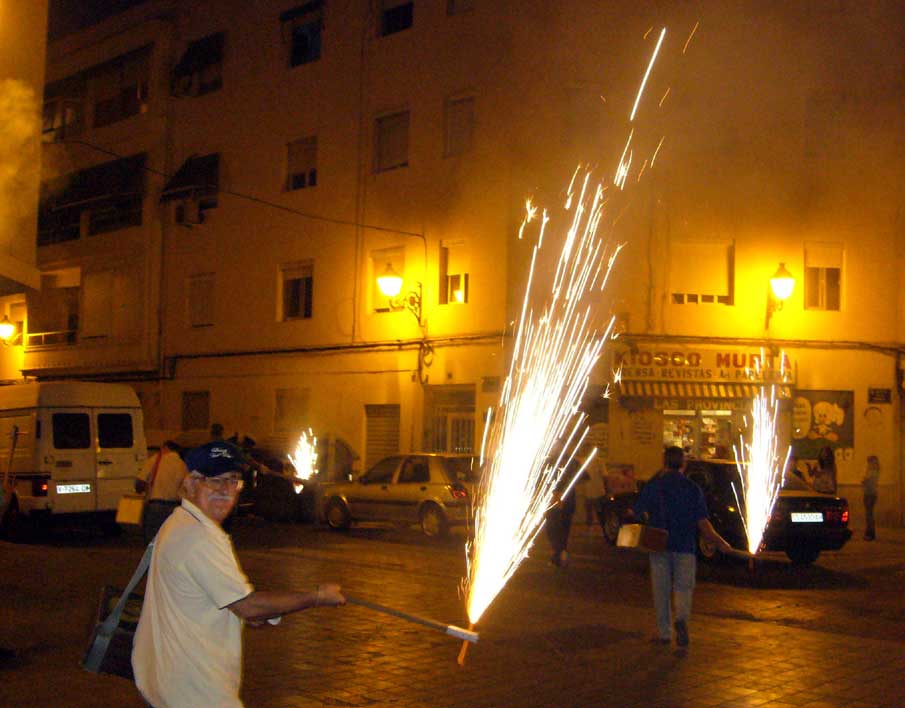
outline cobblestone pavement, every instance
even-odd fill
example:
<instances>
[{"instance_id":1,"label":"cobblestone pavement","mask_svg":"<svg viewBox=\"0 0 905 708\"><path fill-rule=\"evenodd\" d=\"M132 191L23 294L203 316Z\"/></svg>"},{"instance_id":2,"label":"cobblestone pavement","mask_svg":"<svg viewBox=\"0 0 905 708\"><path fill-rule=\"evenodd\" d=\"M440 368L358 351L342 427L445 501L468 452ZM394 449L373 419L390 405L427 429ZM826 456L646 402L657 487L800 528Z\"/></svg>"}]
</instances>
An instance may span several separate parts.
<instances>
[{"instance_id":1,"label":"cobblestone pavement","mask_svg":"<svg viewBox=\"0 0 905 708\"><path fill-rule=\"evenodd\" d=\"M454 662L460 643L440 633L357 606L314 610L287 617L279 627L246 631L243 697L248 706L302 707L329 706L732 706L879 707L905 706L905 592L905 530L883 530L875 544L854 540L840 553L823 555L814 568L801 570L775 558L759 563L754 576L742 564L700 569L688 651L651 644L653 618L644 556L610 548L580 525L573 533L571 565L562 571L549 565L543 541L480 621L481 642L471 648L464 668ZM0 543L3 576L0 580L0 646L16 650L16 659L0 664L0 705L69 706L143 706L132 684L117 678L89 674L77 667L98 592L103 583L125 583L142 551L136 538L110 540L72 532L40 544L22 546ZM310 527L266 524L246 518L233 531L245 571L259 588L307 587L325 579L340 582L349 594L452 624L466 623L457 589L464 567L461 539L429 544L410 530L360 528L345 536Z\"/></svg>"}]
</instances>

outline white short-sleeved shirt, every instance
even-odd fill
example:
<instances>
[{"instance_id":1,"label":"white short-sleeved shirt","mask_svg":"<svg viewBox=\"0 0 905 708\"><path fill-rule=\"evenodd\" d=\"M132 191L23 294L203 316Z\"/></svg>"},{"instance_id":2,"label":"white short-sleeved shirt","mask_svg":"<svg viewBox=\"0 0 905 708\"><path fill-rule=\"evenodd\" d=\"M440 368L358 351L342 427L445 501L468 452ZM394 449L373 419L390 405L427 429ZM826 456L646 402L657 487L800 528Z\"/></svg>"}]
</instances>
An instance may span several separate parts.
<instances>
[{"instance_id":1,"label":"white short-sleeved shirt","mask_svg":"<svg viewBox=\"0 0 905 708\"><path fill-rule=\"evenodd\" d=\"M220 526L188 500L184 500L163 525L158 535L151 561L142 612L134 640L132 662L136 685L146 700L157 708L226 707L243 705L238 697L242 670L241 621L227 606L249 595L254 589L239 566L229 537Z\"/></svg>"},{"instance_id":2,"label":"white short-sleeved shirt","mask_svg":"<svg viewBox=\"0 0 905 708\"><path fill-rule=\"evenodd\" d=\"M161 450L147 460L145 471L145 481L148 481L153 472L155 477L147 494L148 500L155 500L178 501L180 497L180 490L184 478L188 473L187 467L177 452ZM154 474L155 464L158 468Z\"/></svg>"}]
</instances>

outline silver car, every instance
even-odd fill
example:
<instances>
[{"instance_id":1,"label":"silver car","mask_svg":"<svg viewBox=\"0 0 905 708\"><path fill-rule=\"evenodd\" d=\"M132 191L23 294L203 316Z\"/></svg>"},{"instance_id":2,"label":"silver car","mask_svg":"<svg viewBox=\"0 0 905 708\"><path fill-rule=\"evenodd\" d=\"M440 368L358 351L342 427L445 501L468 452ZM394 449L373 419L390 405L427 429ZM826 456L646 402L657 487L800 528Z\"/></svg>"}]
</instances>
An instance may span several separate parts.
<instances>
[{"instance_id":1,"label":"silver car","mask_svg":"<svg viewBox=\"0 0 905 708\"><path fill-rule=\"evenodd\" d=\"M357 480L349 482L324 484L322 488L321 517L334 530L344 530L357 521L386 521L405 525L418 524L427 537L445 536L451 526L465 524L470 515L473 484L477 478L478 459L474 456L437 453L414 453L383 458Z\"/></svg>"}]
</instances>

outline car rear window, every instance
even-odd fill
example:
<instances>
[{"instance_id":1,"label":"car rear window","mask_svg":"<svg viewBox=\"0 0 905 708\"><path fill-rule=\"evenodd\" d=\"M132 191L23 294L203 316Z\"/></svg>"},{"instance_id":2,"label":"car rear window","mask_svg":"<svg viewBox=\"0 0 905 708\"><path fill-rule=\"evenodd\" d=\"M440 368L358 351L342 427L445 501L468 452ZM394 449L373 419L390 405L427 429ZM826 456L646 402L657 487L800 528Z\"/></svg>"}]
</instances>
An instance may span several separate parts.
<instances>
[{"instance_id":1,"label":"car rear window","mask_svg":"<svg viewBox=\"0 0 905 708\"><path fill-rule=\"evenodd\" d=\"M463 457L461 458L444 458L444 467L450 480L456 482L476 482L480 479L478 458L472 457Z\"/></svg>"}]
</instances>

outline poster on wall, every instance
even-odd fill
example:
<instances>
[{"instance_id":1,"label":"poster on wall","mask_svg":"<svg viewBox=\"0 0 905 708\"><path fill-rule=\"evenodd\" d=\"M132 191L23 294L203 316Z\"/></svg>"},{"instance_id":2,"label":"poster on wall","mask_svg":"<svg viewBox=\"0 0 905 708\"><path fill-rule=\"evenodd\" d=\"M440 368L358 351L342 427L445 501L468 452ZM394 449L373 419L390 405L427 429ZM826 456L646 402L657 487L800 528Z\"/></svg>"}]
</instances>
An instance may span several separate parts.
<instances>
[{"instance_id":1,"label":"poster on wall","mask_svg":"<svg viewBox=\"0 0 905 708\"><path fill-rule=\"evenodd\" d=\"M793 454L801 461L817 461L821 449L828 447L833 450L836 461L852 459L854 444L854 398L853 391L799 390L795 394L793 408Z\"/></svg>"}]
</instances>

